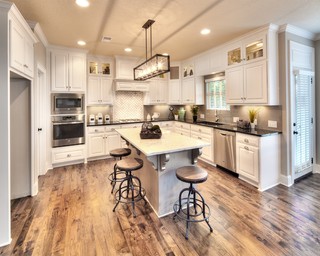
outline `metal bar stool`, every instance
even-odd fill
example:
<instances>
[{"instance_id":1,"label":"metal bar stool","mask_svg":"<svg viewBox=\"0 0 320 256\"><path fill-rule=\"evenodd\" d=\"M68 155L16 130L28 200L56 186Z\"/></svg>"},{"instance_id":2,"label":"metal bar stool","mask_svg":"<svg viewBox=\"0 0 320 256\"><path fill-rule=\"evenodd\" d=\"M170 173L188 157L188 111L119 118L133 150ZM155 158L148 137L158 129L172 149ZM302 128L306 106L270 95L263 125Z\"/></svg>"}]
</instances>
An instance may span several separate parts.
<instances>
[{"instance_id":1,"label":"metal bar stool","mask_svg":"<svg viewBox=\"0 0 320 256\"><path fill-rule=\"evenodd\" d=\"M143 199L146 204L145 195L145 190L141 186L141 182L139 178L133 175L132 176L132 171L140 170L143 166L143 160L138 158L127 158L122 160L118 161L117 166L118 169L126 173L126 177L121 181L119 185L119 189L115 192L115 196L116 204L113 209L113 213L114 212L119 203L127 203L125 204L131 203L133 210L133 216L136 217L135 208L135 203Z\"/></svg>"},{"instance_id":2,"label":"metal bar stool","mask_svg":"<svg viewBox=\"0 0 320 256\"><path fill-rule=\"evenodd\" d=\"M123 180L125 173L125 172L118 170L117 165L117 163L115 163L114 166L113 171L108 177L109 181L110 179L110 185L111 183L112 187L111 193L113 193L116 183L116 182L120 182ZM131 149L127 148L116 148L118 149L114 149L109 152L110 156L114 157L115 159L118 158L121 160L123 159L121 158L131 154ZM120 174L120 178L119 176Z\"/></svg>"},{"instance_id":3,"label":"metal bar stool","mask_svg":"<svg viewBox=\"0 0 320 256\"><path fill-rule=\"evenodd\" d=\"M189 188L184 188L179 195L179 199L175 203L173 207L175 214L173 218L177 217L186 221L186 232L185 237L188 241L189 222L199 222L206 221L211 233L213 230L209 223L209 218L211 214L209 206L205 202L203 196L196 189L193 184L205 182L207 180L208 174L206 171L196 166L186 166L176 169L176 177L183 182L189 183L190 184ZM187 192L187 197L182 197L184 192Z\"/></svg>"}]
</instances>

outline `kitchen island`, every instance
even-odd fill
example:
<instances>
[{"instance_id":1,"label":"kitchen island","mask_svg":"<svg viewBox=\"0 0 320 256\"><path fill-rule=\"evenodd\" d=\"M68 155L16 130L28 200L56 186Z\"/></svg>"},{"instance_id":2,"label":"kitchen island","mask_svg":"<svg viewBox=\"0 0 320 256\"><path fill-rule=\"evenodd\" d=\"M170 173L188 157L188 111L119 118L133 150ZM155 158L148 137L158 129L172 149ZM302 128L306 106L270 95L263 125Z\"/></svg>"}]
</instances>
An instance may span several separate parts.
<instances>
[{"instance_id":1,"label":"kitchen island","mask_svg":"<svg viewBox=\"0 0 320 256\"><path fill-rule=\"evenodd\" d=\"M140 128L130 128L126 129L115 129L127 143L128 147L132 150L130 157L136 157L141 158L144 162L143 168L134 172L134 175L140 178L143 187L146 191L146 197L148 201L158 217L162 217L173 212L173 204L178 199L179 193L183 188L188 187L189 184L181 182L176 178L175 171L179 167L196 164L198 156L201 155L201 148L210 144L207 142L182 135L169 131L163 130L161 139L140 139Z\"/></svg>"}]
</instances>

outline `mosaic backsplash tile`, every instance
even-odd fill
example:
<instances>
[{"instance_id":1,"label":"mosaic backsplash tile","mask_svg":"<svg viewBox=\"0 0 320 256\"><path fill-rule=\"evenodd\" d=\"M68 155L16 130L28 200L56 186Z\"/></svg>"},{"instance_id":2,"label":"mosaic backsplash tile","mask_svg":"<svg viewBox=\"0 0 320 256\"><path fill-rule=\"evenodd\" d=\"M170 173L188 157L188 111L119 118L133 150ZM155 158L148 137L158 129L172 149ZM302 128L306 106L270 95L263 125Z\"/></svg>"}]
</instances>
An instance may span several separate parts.
<instances>
[{"instance_id":1,"label":"mosaic backsplash tile","mask_svg":"<svg viewBox=\"0 0 320 256\"><path fill-rule=\"evenodd\" d=\"M143 119L144 107L143 108L144 97L143 92L127 92L120 91L116 92L114 104L113 109L113 120L126 119Z\"/></svg>"}]
</instances>

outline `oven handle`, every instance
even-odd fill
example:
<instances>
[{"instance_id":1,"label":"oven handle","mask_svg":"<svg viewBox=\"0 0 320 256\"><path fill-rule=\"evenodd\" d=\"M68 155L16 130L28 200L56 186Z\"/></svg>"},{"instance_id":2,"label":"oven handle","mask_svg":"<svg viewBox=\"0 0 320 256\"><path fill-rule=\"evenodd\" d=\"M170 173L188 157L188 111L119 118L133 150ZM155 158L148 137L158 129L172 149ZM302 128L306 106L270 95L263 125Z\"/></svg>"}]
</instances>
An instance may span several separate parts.
<instances>
[{"instance_id":1,"label":"oven handle","mask_svg":"<svg viewBox=\"0 0 320 256\"><path fill-rule=\"evenodd\" d=\"M85 122L81 121L74 121L70 122L66 121L67 122L53 122L53 125L57 125L70 124L82 124Z\"/></svg>"}]
</instances>

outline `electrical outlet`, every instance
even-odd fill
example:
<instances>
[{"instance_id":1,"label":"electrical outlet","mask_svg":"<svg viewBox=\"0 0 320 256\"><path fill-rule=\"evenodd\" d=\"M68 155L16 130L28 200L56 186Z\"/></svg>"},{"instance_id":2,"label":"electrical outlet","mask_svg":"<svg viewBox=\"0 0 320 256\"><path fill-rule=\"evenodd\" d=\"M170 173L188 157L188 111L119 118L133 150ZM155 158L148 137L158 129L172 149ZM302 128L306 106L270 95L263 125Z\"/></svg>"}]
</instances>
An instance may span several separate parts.
<instances>
[{"instance_id":1,"label":"electrical outlet","mask_svg":"<svg viewBox=\"0 0 320 256\"><path fill-rule=\"evenodd\" d=\"M204 114L200 114L200 118L203 119L205 118L205 115Z\"/></svg>"},{"instance_id":2,"label":"electrical outlet","mask_svg":"<svg viewBox=\"0 0 320 256\"><path fill-rule=\"evenodd\" d=\"M239 117L233 117L233 122L235 122L239 121Z\"/></svg>"},{"instance_id":3,"label":"electrical outlet","mask_svg":"<svg viewBox=\"0 0 320 256\"><path fill-rule=\"evenodd\" d=\"M268 127L275 128L277 128L277 121L268 120Z\"/></svg>"}]
</instances>

